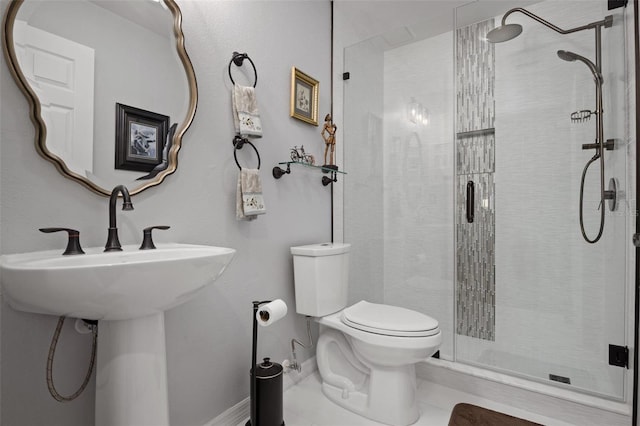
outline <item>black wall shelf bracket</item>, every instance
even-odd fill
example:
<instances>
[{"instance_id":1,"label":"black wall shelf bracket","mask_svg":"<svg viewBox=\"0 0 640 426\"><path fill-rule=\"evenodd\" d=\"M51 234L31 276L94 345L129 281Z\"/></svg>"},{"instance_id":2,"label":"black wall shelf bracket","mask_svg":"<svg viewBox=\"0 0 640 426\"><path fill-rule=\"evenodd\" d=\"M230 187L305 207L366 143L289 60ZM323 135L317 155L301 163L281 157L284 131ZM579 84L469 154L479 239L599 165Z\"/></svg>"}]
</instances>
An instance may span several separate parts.
<instances>
[{"instance_id":1,"label":"black wall shelf bracket","mask_svg":"<svg viewBox=\"0 0 640 426\"><path fill-rule=\"evenodd\" d=\"M295 164L310 168L320 169L324 173L329 175L327 176L322 176L322 182L323 186L326 186L333 182L337 182L337 174L347 174L346 172L338 170L338 166L319 166L313 165L306 163L294 161L289 161L287 162L280 162L278 166L275 166L272 170L272 174L275 179L280 179L283 175L291 173L291 164ZM283 166L286 165L286 170L279 166Z\"/></svg>"},{"instance_id":2,"label":"black wall shelf bracket","mask_svg":"<svg viewBox=\"0 0 640 426\"><path fill-rule=\"evenodd\" d=\"M285 174L290 174L291 172L289 163L287 163L287 167L286 170L283 169L278 166L275 166L272 170L272 174L275 179L279 179Z\"/></svg>"}]
</instances>

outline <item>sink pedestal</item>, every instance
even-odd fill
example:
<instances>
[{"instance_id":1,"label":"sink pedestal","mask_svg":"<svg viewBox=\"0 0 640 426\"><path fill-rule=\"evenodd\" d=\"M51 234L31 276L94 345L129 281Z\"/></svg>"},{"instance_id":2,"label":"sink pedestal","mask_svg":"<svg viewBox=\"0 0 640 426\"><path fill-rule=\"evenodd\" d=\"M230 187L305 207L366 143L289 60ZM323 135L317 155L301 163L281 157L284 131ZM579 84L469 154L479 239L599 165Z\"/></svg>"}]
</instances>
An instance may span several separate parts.
<instances>
[{"instance_id":1,"label":"sink pedestal","mask_svg":"<svg viewBox=\"0 0 640 426\"><path fill-rule=\"evenodd\" d=\"M164 312L143 317L126 320L100 321L98 332L95 426L169 426Z\"/></svg>"}]
</instances>

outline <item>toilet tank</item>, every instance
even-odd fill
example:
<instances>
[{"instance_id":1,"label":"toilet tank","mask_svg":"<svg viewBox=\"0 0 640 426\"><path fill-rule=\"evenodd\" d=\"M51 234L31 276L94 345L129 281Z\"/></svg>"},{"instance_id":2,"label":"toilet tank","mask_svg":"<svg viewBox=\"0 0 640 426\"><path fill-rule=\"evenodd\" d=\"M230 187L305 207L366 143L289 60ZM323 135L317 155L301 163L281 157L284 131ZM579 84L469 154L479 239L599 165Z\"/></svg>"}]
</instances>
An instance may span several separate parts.
<instances>
[{"instance_id":1,"label":"toilet tank","mask_svg":"<svg viewBox=\"0 0 640 426\"><path fill-rule=\"evenodd\" d=\"M295 247L291 247L291 252L293 256L296 309L297 313L310 316L321 317L339 311L347 306L348 288L348 267L350 244L340 243L322 243Z\"/></svg>"}]
</instances>

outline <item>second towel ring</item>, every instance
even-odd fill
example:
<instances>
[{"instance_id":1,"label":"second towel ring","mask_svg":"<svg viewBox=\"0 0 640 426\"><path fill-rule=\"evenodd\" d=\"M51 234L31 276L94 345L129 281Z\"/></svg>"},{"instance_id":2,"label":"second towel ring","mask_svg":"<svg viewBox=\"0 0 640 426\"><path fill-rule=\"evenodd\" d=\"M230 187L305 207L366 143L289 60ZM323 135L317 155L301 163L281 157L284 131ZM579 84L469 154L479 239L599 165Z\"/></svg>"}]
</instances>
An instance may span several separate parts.
<instances>
[{"instance_id":1,"label":"second towel ring","mask_svg":"<svg viewBox=\"0 0 640 426\"><path fill-rule=\"evenodd\" d=\"M244 60L247 59L251 64L253 68L255 80L253 86L255 89L257 82L257 70L254 63L248 55L244 53L233 52L232 58L228 66L228 73L231 81L235 86L235 82L233 79L231 72L231 67L232 63L239 67L243 65Z\"/></svg>"},{"instance_id":2,"label":"second towel ring","mask_svg":"<svg viewBox=\"0 0 640 426\"><path fill-rule=\"evenodd\" d=\"M240 136L236 135L233 140L234 150L234 158L237 165L239 169L242 169L238 161L237 156L237 150L241 149L245 144L249 144L255 151L258 158L258 164L257 169L260 169L261 161L259 153L257 149L254 144L247 139Z\"/></svg>"}]
</instances>

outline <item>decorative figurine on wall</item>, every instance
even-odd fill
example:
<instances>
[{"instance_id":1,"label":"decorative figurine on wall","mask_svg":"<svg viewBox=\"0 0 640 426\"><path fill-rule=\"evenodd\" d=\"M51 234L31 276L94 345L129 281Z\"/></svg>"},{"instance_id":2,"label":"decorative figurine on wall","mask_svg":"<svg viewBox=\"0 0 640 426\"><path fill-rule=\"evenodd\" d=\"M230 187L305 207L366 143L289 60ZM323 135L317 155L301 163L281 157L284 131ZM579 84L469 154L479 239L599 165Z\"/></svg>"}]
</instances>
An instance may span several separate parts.
<instances>
[{"instance_id":1,"label":"decorative figurine on wall","mask_svg":"<svg viewBox=\"0 0 640 426\"><path fill-rule=\"evenodd\" d=\"M295 146L291 150L290 157L292 161L306 164L310 165L314 165L315 161L314 156L306 153L303 146L299 147Z\"/></svg>"},{"instance_id":2,"label":"decorative figurine on wall","mask_svg":"<svg viewBox=\"0 0 640 426\"><path fill-rule=\"evenodd\" d=\"M337 170L339 168L334 164L335 156L335 134L337 130L337 126L333 123L331 114L327 114L325 118L325 123L322 130L321 134L325 142L324 164L323 167ZM327 156L329 153L329 161L327 161Z\"/></svg>"}]
</instances>

